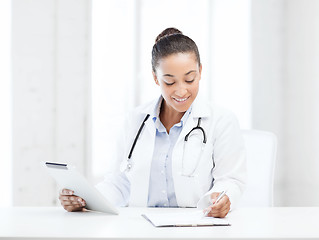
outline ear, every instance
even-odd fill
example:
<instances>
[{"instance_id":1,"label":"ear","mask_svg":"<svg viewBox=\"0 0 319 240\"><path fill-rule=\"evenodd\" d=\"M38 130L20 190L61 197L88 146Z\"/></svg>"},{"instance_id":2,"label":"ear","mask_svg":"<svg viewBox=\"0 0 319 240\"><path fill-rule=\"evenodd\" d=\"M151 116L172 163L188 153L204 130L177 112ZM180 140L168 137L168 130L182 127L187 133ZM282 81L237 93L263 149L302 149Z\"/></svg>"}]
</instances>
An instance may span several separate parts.
<instances>
[{"instance_id":1,"label":"ear","mask_svg":"<svg viewBox=\"0 0 319 240\"><path fill-rule=\"evenodd\" d=\"M199 69L199 78L200 76L199 81L201 78L202 68L202 64L200 64Z\"/></svg>"},{"instance_id":2,"label":"ear","mask_svg":"<svg viewBox=\"0 0 319 240\"><path fill-rule=\"evenodd\" d=\"M153 71L152 70L153 78L154 80L157 85L159 85L159 83L155 72Z\"/></svg>"}]
</instances>

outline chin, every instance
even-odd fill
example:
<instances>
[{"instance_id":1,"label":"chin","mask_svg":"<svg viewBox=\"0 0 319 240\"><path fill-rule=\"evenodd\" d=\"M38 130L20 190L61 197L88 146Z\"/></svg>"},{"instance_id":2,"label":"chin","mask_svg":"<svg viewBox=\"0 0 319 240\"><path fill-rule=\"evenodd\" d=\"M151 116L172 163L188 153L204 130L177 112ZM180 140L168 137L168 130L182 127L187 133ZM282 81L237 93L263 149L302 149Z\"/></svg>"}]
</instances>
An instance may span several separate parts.
<instances>
[{"instance_id":1,"label":"chin","mask_svg":"<svg viewBox=\"0 0 319 240\"><path fill-rule=\"evenodd\" d=\"M193 100L194 99L190 98L184 102L178 102L174 100L171 97L168 102L167 100L166 103L168 103L168 105L176 111L182 113L186 112L189 108L191 105L193 101Z\"/></svg>"},{"instance_id":2,"label":"chin","mask_svg":"<svg viewBox=\"0 0 319 240\"><path fill-rule=\"evenodd\" d=\"M178 106L174 105L174 109L179 112L184 113L185 112L189 109L190 105L184 106Z\"/></svg>"}]
</instances>

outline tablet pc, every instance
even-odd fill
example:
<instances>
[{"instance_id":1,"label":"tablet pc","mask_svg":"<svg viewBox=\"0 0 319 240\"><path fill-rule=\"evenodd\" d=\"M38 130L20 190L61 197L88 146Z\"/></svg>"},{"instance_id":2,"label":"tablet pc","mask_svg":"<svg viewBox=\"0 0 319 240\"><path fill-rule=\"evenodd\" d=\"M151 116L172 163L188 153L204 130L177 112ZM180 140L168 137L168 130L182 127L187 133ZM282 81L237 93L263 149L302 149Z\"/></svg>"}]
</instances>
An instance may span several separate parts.
<instances>
[{"instance_id":1,"label":"tablet pc","mask_svg":"<svg viewBox=\"0 0 319 240\"><path fill-rule=\"evenodd\" d=\"M84 176L77 171L75 167L70 167L66 164L46 162L45 164L47 169L49 173L62 188L70 189L74 191L74 195L78 196L82 198L87 202L85 208L89 210L97 211L112 214L119 214L118 209L110 202L94 187L88 182Z\"/></svg>"}]
</instances>

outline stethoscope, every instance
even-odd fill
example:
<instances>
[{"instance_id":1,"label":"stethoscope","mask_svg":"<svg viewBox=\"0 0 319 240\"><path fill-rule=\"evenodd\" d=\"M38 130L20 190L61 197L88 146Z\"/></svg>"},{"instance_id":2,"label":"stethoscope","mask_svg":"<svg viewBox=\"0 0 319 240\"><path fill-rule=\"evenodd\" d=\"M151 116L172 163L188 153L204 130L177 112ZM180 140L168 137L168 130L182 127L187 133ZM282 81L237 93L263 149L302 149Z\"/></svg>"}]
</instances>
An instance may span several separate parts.
<instances>
[{"instance_id":1,"label":"stethoscope","mask_svg":"<svg viewBox=\"0 0 319 240\"><path fill-rule=\"evenodd\" d=\"M194 177L194 173L197 168L205 145L207 141L206 133L205 133L204 129L200 126L201 124L201 118L198 118L198 121L197 126L190 130L190 132L185 136L184 141L185 142L184 147L182 161L182 170L181 175L184 176L190 177ZM194 169L189 173L187 174L184 173L184 155L186 143L187 143L192 132L196 130L200 130L202 132L203 136L203 145L201 151L200 157L197 160L197 162ZM144 127L145 123L148 119L150 116L150 114L147 114L142 123L140 127L134 140L128 156L127 162L127 166L125 171L130 171L132 167L131 157L138 139Z\"/></svg>"}]
</instances>

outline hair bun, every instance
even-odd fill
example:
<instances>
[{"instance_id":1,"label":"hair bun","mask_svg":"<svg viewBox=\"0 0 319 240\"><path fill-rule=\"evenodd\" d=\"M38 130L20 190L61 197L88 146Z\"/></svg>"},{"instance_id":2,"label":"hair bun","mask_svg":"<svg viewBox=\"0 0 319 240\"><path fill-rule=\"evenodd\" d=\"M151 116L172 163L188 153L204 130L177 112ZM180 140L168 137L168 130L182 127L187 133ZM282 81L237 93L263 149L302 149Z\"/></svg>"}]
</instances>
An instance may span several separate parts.
<instances>
[{"instance_id":1,"label":"hair bun","mask_svg":"<svg viewBox=\"0 0 319 240\"><path fill-rule=\"evenodd\" d=\"M181 31L176 28L167 28L159 34L156 38L155 43L156 43L161 39L164 37L166 37L170 35L179 34L184 34Z\"/></svg>"}]
</instances>

